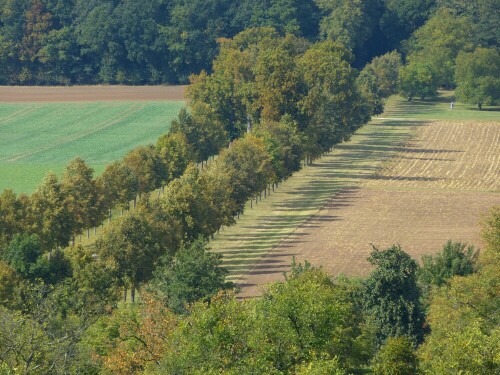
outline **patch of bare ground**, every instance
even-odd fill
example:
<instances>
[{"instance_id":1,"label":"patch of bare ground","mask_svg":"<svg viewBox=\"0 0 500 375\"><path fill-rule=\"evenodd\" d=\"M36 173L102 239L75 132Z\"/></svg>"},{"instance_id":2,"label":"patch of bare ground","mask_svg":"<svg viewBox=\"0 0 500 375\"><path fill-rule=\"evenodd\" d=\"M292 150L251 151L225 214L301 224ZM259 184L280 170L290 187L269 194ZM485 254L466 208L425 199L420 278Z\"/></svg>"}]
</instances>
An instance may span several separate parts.
<instances>
[{"instance_id":1,"label":"patch of bare ground","mask_svg":"<svg viewBox=\"0 0 500 375\"><path fill-rule=\"evenodd\" d=\"M475 244L481 247L480 224L482 217L491 207L500 203L500 122L465 122L435 122L419 127L412 139L399 147L394 155L380 171L364 176L357 185L332 195L326 205L261 258L249 271L241 282L243 298L259 295L264 284L283 279L283 270L288 270L293 257L300 261L309 260L313 265L321 266L332 275L366 276L369 272L370 266L366 259L371 251L371 243L381 249L397 243L417 260L424 254L439 251L448 239Z\"/></svg>"},{"instance_id":2,"label":"patch of bare ground","mask_svg":"<svg viewBox=\"0 0 500 375\"><path fill-rule=\"evenodd\" d=\"M74 86L54 87L32 86L0 86L0 102L18 103L27 102L86 102L109 101L181 101L185 100L185 92L186 86Z\"/></svg>"}]
</instances>

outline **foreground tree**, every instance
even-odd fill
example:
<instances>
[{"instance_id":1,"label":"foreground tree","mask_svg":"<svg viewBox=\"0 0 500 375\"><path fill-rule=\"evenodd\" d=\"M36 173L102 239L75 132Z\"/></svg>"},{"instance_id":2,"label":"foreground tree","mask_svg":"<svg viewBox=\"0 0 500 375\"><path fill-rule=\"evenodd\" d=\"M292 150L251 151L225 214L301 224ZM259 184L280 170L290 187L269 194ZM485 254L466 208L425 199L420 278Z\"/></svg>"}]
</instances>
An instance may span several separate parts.
<instances>
[{"instance_id":1,"label":"foreground tree","mask_svg":"<svg viewBox=\"0 0 500 375\"><path fill-rule=\"evenodd\" d=\"M489 49L483 48L479 48L471 53L463 53L458 56L455 76L457 84L456 95L457 99L466 103L472 103L476 104L481 111L483 105L495 105L500 103L500 55L497 49L493 48Z\"/></svg>"},{"instance_id":2,"label":"foreground tree","mask_svg":"<svg viewBox=\"0 0 500 375\"><path fill-rule=\"evenodd\" d=\"M375 248L368 259L370 263L377 267L364 282L363 302L365 311L372 317L377 327L377 335L379 344L383 344L390 337L407 336L415 343L421 342L423 335L424 312L420 302L420 291L417 285L416 273L419 265L398 246L394 246L382 251Z\"/></svg>"},{"instance_id":3,"label":"foreground tree","mask_svg":"<svg viewBox=\"0 0 500 375\"><path fill-rule=\"evenodd\" d=\"M157 268L155 272L155 278L152 280L151 287L157 295L170 309L177 313L184 313L188 311L189 305L199 300L203 300L208 301L221 290L232 288L234 284L224 281L229 272L222 265L222 255L209 252L206 240L200 238L194 242L189 246L184 246L177 252L173 258L165 259L165 264Z\"/></svg>"},{"instance_id":4,"label":"foreground tree","mask_svg":"<svg viewBox=\"0 0 500 375\"><path fill-rule=\"evenodd\" d=\"M419 270L419 281L427 285L431 285L440 286L446 283L452 276L465 276L473 273L476 268L476 264L479 253L473 246L462 243L454 243L450 240L443 248L441 252L435 255L423 255L422 260L423 265Z\"/></svg>"},{"instance_id":5,"label":"foreground tree","mask_svg":"<svg viewBox=\"0 0 500 375\"><path fill-rule=\"evenodd\" d=\"M401 337L389 337L386 343L381 348L374 359L372 365L373 372L378 375L415 375L419 374L419 362L414 350L412 341L402 335Z\"/></svg>"},{"instance_id":6,"label":"foreground tree","mask_svg":"<svg viewBox=\"0 0 500 375\"><path fill-rule=\"evenodd\" d=\"M429 374L442 373L453 373L458 370L468 374L491 374L500 372L500 359L498 355L500 351L500 280L498 276L500 272L500 207L495 207L491 212L486 221L483 228L483 237L487 246L479 257L479 268L477 272L468 276L455 276L446 284L436 290L431 301L428 317L431 332L418 352L424 372Z\"/></svg>"}]
</instances>

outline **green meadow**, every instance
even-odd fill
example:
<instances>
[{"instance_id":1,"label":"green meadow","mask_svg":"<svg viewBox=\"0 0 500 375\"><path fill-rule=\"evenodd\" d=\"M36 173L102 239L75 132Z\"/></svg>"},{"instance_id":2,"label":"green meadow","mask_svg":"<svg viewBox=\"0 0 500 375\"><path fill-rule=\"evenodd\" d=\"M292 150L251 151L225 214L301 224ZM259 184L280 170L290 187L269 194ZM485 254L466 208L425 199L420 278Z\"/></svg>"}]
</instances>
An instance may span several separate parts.
<instances>
[{"instance_id":1,"label":"green meadow","mask_svg":"<svg viewBox=\"0 0 500 375\"><path fill-rule=\"evenodd\" d=\"M170 123L184 104L180 102L88 102L86 103L0 103L0 192L9 187L17 193L32 193L49 170L61 175L66 164L75 157L81 157L99 174L109 162L120 159L130 150L139 145L155 142L158 137L169 129Z\"/></svg>"}]
</instances>

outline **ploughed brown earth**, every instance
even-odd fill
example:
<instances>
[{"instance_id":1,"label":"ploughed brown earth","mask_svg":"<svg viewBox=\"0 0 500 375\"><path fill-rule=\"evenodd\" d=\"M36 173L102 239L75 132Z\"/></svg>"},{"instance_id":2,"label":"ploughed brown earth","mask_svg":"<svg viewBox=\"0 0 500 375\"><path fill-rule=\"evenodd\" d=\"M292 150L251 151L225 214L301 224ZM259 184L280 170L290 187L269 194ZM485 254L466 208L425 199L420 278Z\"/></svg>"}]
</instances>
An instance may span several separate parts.
<instances>
[{"instance_id":1,"label":"ploughed brown earth","mask_svg":"<svg viewBox=\"0 0 500 375\"><path fill-rule=\"evenodd\" d=\"M0 86L0 102L8 102L12 103L21 102L82 102L105 101L159 101L163 100L172 101L182 101L185 97L185 90L186 86L70 86L66 87L22 86Z\"/></svg>"},{"instance_id":2,"label":"ploughed brown earth","mask_svg":"<svg viewBox=\"0 0 500 375\"><path fill-rule=\"evenodd\" d=\"M397 243L415 259L420 260L422 255L439 251L448 240L468 242L481 247L480 222L491 207L500 204L500 124L496 122L460 122L440 121L421 126L413 139L401 147L394 157L377 173L364 177L357 186L343 190L333 196L325 206L259 260L240 282L243 298L260 295L264 284L283 279L282 271L288 270L293 257L302 262L307 260L316 266L321 266L331 275L367 276L371 268L367 260L373 245L382 249ZM335 171L331 170L331 178L335 180Z\"/></svg>"}]
</instances>

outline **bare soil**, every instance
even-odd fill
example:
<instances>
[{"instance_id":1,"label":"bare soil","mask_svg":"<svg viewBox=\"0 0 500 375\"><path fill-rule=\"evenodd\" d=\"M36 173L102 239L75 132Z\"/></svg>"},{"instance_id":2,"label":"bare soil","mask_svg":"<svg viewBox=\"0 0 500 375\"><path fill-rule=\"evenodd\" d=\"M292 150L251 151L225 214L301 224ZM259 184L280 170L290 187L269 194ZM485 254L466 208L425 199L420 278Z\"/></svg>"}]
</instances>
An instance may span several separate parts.
<instances>
[{"instance_id":1,"label":"bare soil","mask_svg":"<svg viewBox=\"0 0 500 375\"><path fill-rule=\"evenodd\" d=\"M415 136L408 143L401 146L395 156L377 173L367 175L358 185L335 194L324 207L265 255L249 271L241 282L243 298L260 295L264 284L283 279L283 271L288 270L293 257L298 261L307 260L317 266L321 266L332 275L366 276L372 268L366 259L374 246L385 248L393 244L400 244L405 251L419 261L422 255L439 251L448 240L467 242L481 247L480 222L491 206L500 204L500 124L496 122L470 122L435 122L419 127Z\"/></svg>"},{"instance_id":2,"label":"bare soil","mask_svg":"<svg viewBox=\"0 0 500 375\"><path fill-rule=\"evenodd\" d=\"M107 101L183 101L185 98L185 92L186 86L80 86L58 87L48 87L0 86L0 102L7 102L12 103L21 102L84 102Z\"/></svg>"}]
</instances>

